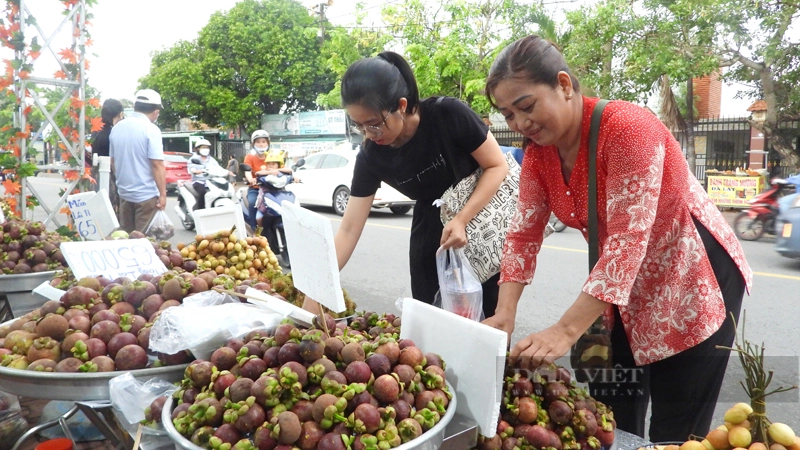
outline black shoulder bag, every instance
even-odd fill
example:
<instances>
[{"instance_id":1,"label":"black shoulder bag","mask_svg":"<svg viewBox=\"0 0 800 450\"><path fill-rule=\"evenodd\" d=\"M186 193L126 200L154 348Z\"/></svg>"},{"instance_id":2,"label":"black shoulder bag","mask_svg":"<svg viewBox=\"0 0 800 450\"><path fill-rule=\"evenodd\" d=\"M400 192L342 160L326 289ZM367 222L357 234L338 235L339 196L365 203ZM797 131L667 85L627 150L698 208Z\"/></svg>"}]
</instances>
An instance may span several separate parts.
<instances>
[{"instance_id":1,"label":"black shoulder bag","mask_svg":"<svg viewBox=\"0 0 800 450\"><path fill-rule=\"evenodd\" d=\"M605 324L601 314L592 325L578 340L572 347L570 355L570 362L578 381L586 382L593 378L588 375L598 370L611 368L613 364L611 341L611 330ZM609 100L599 100L595 106L592 113L589 137L588 194L589 269L591 273L599 258L598 218L597 213L597 149L599 130L602 113Z\"/></svg>"}]
</instances>

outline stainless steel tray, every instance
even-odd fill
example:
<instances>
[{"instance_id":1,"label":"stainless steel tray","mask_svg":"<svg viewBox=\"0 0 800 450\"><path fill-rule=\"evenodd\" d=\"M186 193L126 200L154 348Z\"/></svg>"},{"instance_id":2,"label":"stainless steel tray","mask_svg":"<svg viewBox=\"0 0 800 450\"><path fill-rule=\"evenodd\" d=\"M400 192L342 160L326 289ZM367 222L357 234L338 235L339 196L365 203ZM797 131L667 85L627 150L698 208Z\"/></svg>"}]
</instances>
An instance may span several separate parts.
<instances>
[{"instance_id":1,"label":"stainless steel tray","mask_svg":"<svg viewBox=\"0 0 800 450\"><path fill-rule=\"evenodd\" d=\"M27 292L31 291L44 282L53 279L57 271L46 271L48 272L43 272L24 274L20 274L0 275L0 293L21 292Z\"/></svg>"},{"instance_id":2,"label":"stainless steel tray","mask_svg":"<svg viewBox=\"0 0 800 450\"><path fill-rule=\"evenodd\" d=\"M0 367L0 387L3 391L20 396L54 400L85 401L110 400L108 381L113 378L125 372L121 371L94 373L68 373L38 372ZM158 377L170 382L180 381L188 364L144 369L129 371L135 378L141 381L146 381L154 377Z\"/></svg>"},{"instance_id":3,"label":"stainless steel tray","mask_svg":"<svg viewBox=\"0 0 800 450\"><path fill-rule=\"evenodd\" d=\"M0 390L20 396L56 400L79 401L110 400L108 381L113 378L126 372L122 371L91 373L66 373L40 372L0 367ZM144 369L129 371L135 378L141 381L146 381L154 377L159 377L170 382L181 381L185 370L189 363L180 365ZM13 320L0 325L10 324Z\"/></svg>"},{"instance_id":4,"label":"stainless steel tray","mask_svg":"<svg viewBox=\"0 0 800 450\"><path fill-rule=\"evenodd\" d=\"M456 397L454 394L452 399L448 406L446 413L436 425L416 439L412 441L394 448L396 450L436 450L440 448L445 437L445 430L455 415L456 407ZM175 429L171 418L173 407L173 399L168 397L162 409L162 423L169 436L172 438L178 448L185 450L206 450L194 444L183 436ZM448 382L448 387L453 392L452 385Z\"/></svg>"}]
</instances>

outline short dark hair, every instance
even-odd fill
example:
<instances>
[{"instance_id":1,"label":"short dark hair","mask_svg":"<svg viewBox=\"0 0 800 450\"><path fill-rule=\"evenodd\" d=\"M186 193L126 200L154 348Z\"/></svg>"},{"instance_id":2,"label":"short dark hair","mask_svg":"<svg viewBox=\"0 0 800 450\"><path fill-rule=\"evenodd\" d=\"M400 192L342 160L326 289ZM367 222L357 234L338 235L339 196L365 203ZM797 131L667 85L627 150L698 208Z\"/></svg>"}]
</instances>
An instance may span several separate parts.
<instances>
[{"instance_id":1,"label":"short dark hair","mask_svg":"<svg viewBox=\"0 0 800 450\"><path fill-rule=\"evenodd\" d=\"M341 85L341 95L343 106L358 104L368 109L380 112L384 110L392 112L397 111L400 98L407 98L407 112L413 114L417 109L419 102L419 90L412 69L406 60L401 55L386 50L375 57L365 58L350 65L342 78Z\"/></svg>"},{"instance_id":2,"label":"short dark hair","mask_svg":"<svg viewBox=\"0 0 800 450\"><path fill-rule=\"evenodd\" d=\"M134 107L134 112L139 112L145 114L149 114L157 110L161 110L161 106L148 103L135 102Z\"/></svg>"},{"instance_id":3,"label":"short dark hair","mask_svg":"<svg viewBox=\"0 0 800 450\"><path fill-rule=\"evenodd\" d=\"M123 112L124 108L121 101L111 98L104 101L101 111L101 118L105 124L112 125L113 119Z\"/></svg>"},{"instance_id":4,"label":"short dark hair","mask_svg":"<svg viewBox=\"0 0 800 450\"><path fill-rule=\"evenodd\" d=\"M569 74L575 91L580 93L580 85L578 80L571 72L561 52L556 45L534 34L521 38L505 47L496 58L490 69L485 88L485 94L492 105L496 107L493 97L492 92L501 81L509 79L525 80L533 84L544 84L555 88L559 86L558 73L562 71Z\"/></svg>"}]
</instances>

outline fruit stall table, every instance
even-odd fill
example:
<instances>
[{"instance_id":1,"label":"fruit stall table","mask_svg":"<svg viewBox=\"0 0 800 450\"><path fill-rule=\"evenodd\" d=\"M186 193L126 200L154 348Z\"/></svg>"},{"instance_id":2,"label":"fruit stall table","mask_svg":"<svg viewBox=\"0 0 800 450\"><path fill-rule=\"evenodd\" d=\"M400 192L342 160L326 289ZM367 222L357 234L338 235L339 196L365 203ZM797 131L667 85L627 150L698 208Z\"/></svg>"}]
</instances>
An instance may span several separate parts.
<instances>
[{"instance_id":1,"label":"fruit stall table","mask_svg":"<svg viewBox=\"0 0 800 450\"><path fill-rule=\"evenodd\" d=\"M36 296L32 291L43 282L50 280L54 277L56 271L47 271L37 273L0 275L0 322L4 322L12 318L17 318L38 307L45 301L41 298Z\"/></svg>"}]
</instances>

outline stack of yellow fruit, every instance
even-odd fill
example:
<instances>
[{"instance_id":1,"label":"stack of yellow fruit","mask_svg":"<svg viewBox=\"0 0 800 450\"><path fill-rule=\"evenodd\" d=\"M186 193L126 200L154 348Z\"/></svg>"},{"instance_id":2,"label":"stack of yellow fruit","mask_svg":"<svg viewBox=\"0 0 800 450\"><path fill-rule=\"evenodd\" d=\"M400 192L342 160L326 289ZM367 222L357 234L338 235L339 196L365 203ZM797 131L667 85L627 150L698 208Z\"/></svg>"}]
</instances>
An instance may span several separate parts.
<instances>
[{"instance_id":1,"label":"stack of yellow fruit","mask_svg":"<svg viewBox=\"0 0 800 450\"><path fill-rule=\"evenodd\" d=\"M249 237L238 240L232 230L223 230L211 235L197 235L194 242L187 245L181 243L176 246L183 257L197 261L199 270L213 270L219 274L226 274L238 280L243 280L254 277L263 271L270 270L280 272L281 268L276 257L270 248L267 240L264 236Z\"/></svg>"},{"instance_id":2,"label":"stack of yellow fruit","mask_svg":"<svg viewBox=\"0 0 800 450\"><path fill-rule=\"evenodd\" d=\"M751 418L753 413L752 407L745 403L738 403L725 412L724 418L725 424L709 432L702 441L690 440L679 446L666 446L664 450L783 450L800 450L800 439L788 425L781 423L771 423L767 429L767 433L770 442L759 442L754 440L753 435Z\"/></svg>"}]
</instances>

